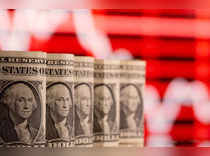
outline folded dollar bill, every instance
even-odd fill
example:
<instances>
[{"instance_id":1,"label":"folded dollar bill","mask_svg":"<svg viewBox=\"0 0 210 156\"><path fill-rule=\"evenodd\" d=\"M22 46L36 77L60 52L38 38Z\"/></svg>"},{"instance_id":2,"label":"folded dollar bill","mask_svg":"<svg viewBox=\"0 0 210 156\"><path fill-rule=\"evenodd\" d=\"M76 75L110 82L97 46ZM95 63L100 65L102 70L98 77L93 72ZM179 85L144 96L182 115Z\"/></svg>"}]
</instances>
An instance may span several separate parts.
<instances>
[{"instance_id":1,"label":"folded dollar bill","mask_svg":"<svg viewBox=\"0 0 210 156\"><path fill-rule=\"evenodd\" d=\"M145 62L143 61L121 61L121 68L120 89L120 146L128 146L132 147L135 146L142 147L144 144L144 131L143 104L143 93L145 82Z\"/></svg>"},{"instance_id":2,"label":"folded dollar bill","mask_svg":"<svg viewBox=\"0 0 210 156\"><path fill-rule=\"evenodd\" d=\"M75 105L75 145L78 147L92 147L93 145L93 104L94 96L93 92L94 74L94 59L91 57L84 57L75 56L74 59L74 84L75 84L74 88L74 92L75 100L74 99Z\"/></svg>"},{"instance_id":3,"label":"folded dollar bill","mask_svg":"<svg viewBox=\"0 0 210 156\"><path fill-rule=\"evenodd\" d=\"M73 60L74 56L70 54L47 54L47 58L46 75L47 79L46 94L46 135L47 143L48 147L70 147L74 146L74 101L73 103L74 97L74 90L73 67Z\"/></svg>"},{"instance_id":4,"label":"folded dollar bill","mask_svg":"<svg viewBox=\"0 0 210 156\"><path fill-rule=\"evenodd\" d=\"M96 147L99 146L105 147L107 146L111 147L114 146L118 146L119 140L119 89L120 67L120 63L119 61L97 60L96 58L95 62L94 73L94 83L95 81L94 90L94 144Z\"/></svg>"},{"instance_id":5,"label":"folded dollar bill","mask_svg":"<svg viewBox=\"0 0 210 156\"><path fill-rule=\"evenodd\" d=\"M0 145L8 147L45 147L45 116L46 108L45 110L46 90L46 78L45 74L46 58L46 53L38 52L33 52L9 51L1 51L0 54L0 108L1 112L0 117Z\"/></svg>"},{"instance_id":6,"label":"folded dollar bill","mask_svg":"<svg viewBox=\"0 0 210 156\"><path fill-rule=\"evenodd\" d=\"M63 148L74 147L115 147L119 146L124 147L144 147L144 137L143 98L145 82L145 61L123 61L95 59L91 57L81 56L75 56L71 54L47 54L43 52L4 51L3 51L0 51L0 58L0 147L51 147L55 148L59 147Z\"/></svg>"}]
</instances>

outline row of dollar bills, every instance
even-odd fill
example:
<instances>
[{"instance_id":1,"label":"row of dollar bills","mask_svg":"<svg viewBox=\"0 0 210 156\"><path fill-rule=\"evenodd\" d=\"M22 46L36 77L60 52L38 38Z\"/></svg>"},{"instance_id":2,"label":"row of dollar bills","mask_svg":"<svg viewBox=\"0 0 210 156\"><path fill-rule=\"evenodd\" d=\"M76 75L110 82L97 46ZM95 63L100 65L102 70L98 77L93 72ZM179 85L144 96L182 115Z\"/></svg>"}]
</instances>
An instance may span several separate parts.
<instances>
[{"instance_id":1,"label":"row of dollar bills","mask_svg":"<svg viewBox=\"0 0 210 156\"><path fill-rule=\"evenodd\" d=\"M109 147L116 147L120 146L133 147L142 147L144 143L143 93L145 81L145 61L135 60L128 61L95 59L93 57L79 56L75 56L71 54L52 54L41 52L7 51L0 51L0 146L13 147Z\"/></svg>"}]
</instances>

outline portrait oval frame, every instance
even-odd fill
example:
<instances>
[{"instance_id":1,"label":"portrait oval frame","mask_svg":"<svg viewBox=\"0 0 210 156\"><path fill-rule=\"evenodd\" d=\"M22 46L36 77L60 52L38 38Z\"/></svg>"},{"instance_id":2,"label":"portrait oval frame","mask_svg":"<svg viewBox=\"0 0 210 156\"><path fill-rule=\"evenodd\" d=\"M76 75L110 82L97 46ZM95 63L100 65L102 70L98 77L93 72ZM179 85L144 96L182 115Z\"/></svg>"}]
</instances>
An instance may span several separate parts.
<instances>
[{"instance_id":1,"label":"portrait oval frame","mask_svg":"<svg viewBox=\"0 0 210 156\"><path fill-rule=\"evenodd\" d=\"M130 86L134 87L136 90L137 91L140 102L140 103L137 108L136 114L141 114L141 118L140 121L142 121L143 117L143 99L142 94L140 90L137 86L137 85L132 83L128 83L126 84L121 87L120 88L120 92L121 94L121 90L125 89ZM122 118L120 121L120 126L121 124L122 120L121 122ZM140 126L140 122L139 124L138 128ZM121 113L121 108L120 111ZM120 128L121 130L121 125Z\"/></svg>"},{"instance_id":2,"label":"portrait oval frame","mask_svg":"<svg viewBox=\"0 0 210 156\"><path fill-rule=\"evenodd\" d=\"M38 87L37 89L33 83L33 81L14 81L10 80L13 82L10 82L5 85L4 86L0 91L1 95L0 93L0 97L1 99L5 92L5 91L14 85L18 84L22 84L26 86L31 89L32 92L35 98L36 104L37 102L37 106L36 110L33 111L31 117L29 118L29 122L33 124L31 125L35 124L31 121L35 120L34 118L33 120L33 116L36 112L37 114L38 112L39 122L34 125L38 124L39 126L40 127L35 126L38 130L38 131L34 138L33 139L32 143L31 144L35 143L40 134L42 130L42 122L44 115L43 117L42 111L43 113L42 107L43 103L42 105L42 97L38 89ZM10 142L7 144L11 144L14 142ZM37 118L36 117L36 122L37 122ZM35 80L34 82L36 82ZM9 109L8 107L7 109Z\"/></svg>"},{"instance_id":3,"label":"portrait oval frame","mask_svg":"<svg viewBox=\"0 0 210 156\"><path fill-rule=\"evenodd\" d=\"M118 123L117 122L117 111L116 113L117 109L116 103L117 105L116 101L115 96L110 86L108 85L110 84L101 83L100 84L96 84L94 87L94 95L95 93L95 89L98 87L103 87L103 86L107 88L109 91L111 95L113 101L113 105L112 105L110 110L109 115L112 114L110 115L114 114L115 115L111 117L111 121L114 121L114 124ZM115 133L114 131L113 133ZM95 109L94 110L95 112Z\"/></svg>"},{"instance_id":4,"label":"portrait oval frame","mask_svg":"<svg viewBox=\"0 0 210 156\"><path fill-rule=\"evenodd\" d=\"M94 102L93 99L93 90L91 89L93 89L90 84L85 82L83 82L76 84L74 87L74 91L75 93L75 89L80 86L85 85L89 88L90 92L90 97L91 95L90 100L91 98L91 104L90 108L91 112L89 118L89 119L91 122L91 124L93 123L93 110L94 112L93 107L94 109L93 102ZM75 119L79 117L77 117L78 115L76 113L78 112L76 111L75 111L75 115ZM77 105L75 103L75 110L76 110L77 109ZM82 136L80 135L76 136L75 134L75 138L76 137ZM93 126L92 125L91 126L92 128ZM77 124L76 122L75 125ZM76 132L75 133L76 135Z\"/></svg>"},{"instance_id":5,"label":"portrait oval frame","mask_svg":"<svg viewBox=\"0 0 210 156\"><path fill-rule=\"evenodd\" d=\"M70 139L71 140L73 136L74 138L74 120L73 122L75 108L74 107L74 100L72 91L70 86L64 82L56 81L58 82L53 82L48 85L47 85L46 89L46 93L47 93L47 89L48 89L56 85L62 85L68 89L70 96L72 104L72 107L67 118L67 121L71 127L71 130L72 134L71 132L72 136L71 134ZM46 141L51 142L56 142L65 141L66 143L66 140L63 140L59 138L56 139L48 140ZM46 105L46 114L47 116L49 112L48 111L50 110L48 105ZM47 132L47 129L46 130ZM47 136L46 137L47 139Z\"/></svg>"}]
</instances>

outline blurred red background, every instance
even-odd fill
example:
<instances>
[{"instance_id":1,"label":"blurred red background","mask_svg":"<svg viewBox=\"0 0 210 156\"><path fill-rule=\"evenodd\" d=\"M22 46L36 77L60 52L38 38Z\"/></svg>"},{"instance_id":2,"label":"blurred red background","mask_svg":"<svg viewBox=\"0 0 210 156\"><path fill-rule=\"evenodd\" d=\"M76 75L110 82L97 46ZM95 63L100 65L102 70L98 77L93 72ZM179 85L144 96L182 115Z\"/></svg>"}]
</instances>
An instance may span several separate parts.
<instances>
[{"instance_id":1,"label":"blurred red background","mask_svg":"<svg viewBox=\"0 0 210 156\"><path fill-rule=\"evenodd\" d=\"M108 10L76 10L68 11L58 10L54 11L24 10L0 10L0 48L3 50L26 50L31 51L40 50L52 53L72 53L76 55L86 55L103 58L110 58L125 59L129 58L145 60L147 62L145 98L145 146L210 146L210 103L209 96L210 64L209 60L210 56L210 12L206 10L139 10L118 10L110 9Z\"/></svg>"}]
</instances>

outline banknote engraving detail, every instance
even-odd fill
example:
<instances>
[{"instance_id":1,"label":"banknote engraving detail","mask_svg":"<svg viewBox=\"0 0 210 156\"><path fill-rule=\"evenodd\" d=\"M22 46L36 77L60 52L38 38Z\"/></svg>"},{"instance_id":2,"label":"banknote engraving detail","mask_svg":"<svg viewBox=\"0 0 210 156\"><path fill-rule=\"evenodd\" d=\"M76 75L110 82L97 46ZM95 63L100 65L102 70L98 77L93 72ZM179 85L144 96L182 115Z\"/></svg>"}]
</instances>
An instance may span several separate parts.
<instances>
[{"instance_id":1,"label":"banknote engraving detail","mask_svg":"<svg viewBox=\"0 0 210 156\"><path fill-rule=\"evenodd\" d=\"M110 134L117 133L117 129L116 112L116 100L113 91L114 87L112 88L107 84L96 84L94 88L94 92L95 100L94 98L95 107L94 116L95 120L94 125L94 130L95 134Z\"/></svg>"},{"instance_id":2,"label":"banknote engraving detail","mask_svg":"<svg viewBox=\"0 0 210 156\"><path fill-rule=\"evenodd\" d=\"M94 73L94 84L95 82L94 89L94 138L95 146L105 147L107 146L111 147L118 146L119 140L119 89L120 67L120 62L111 60L112 61L104 60L95 60Z\"/></svg>"},{"instance_id":3,"label":"banknote engraving detail","mask_svg":"<svg viewBox=\"0 0 210 156\"><path fill-rule=\"evenodd\" d=\"M48 147L59 148L65 148L74 146L74 90L73 67L73 55L67 54L47 54L47 61L46 74L47 78L46 97L46 103L47 107L46 112L46 136Z\"/></svg>"},{"instance_id":4,"label":"banknote engraving detail","mask_svg":"<svg viewBox=\"0 0 210 156\"><path fill-rule=\"evenodd\" d=\"M31 147L43 147L45 144L45 100L46 96L45 91L46 80L45 73L45 61L46 54L44 53L36 52L36 53L8 51L2 51L0 54L0 106L1 113L0 116L0 142L3 146L20 147L26 146Z\"/></svg>"},{"instance_id":5,"label":"banknote engraving detail","mask_svg":"<svg viewBox=\"0 0 210 156\"><path fill-rule=\"evenodd\" d=\"M142 87L142 85L138 85L130 83L131 84L121 84L120 91L120 114L120 128L121 132L130 132L131 135L133 132L133 137L141 137L140 131L141 127L141 122L143 115L143 103L141 91L140 92L139 86ZM123 136L123 135L120 137L131 137L129 136Z\"/></svg>"},{"instance_id":6,"label":"banknote engraving detail","mask_svg":"<svg viewBox=\"0 0 210 156\"><path fill-rule=\"evenodd\" d=\"M66 148L75 146L80 147L104 147L129 146L142 147L144 144L144 136L143 99L145 80L145 73L146 65L144 61L125 61L94 59L90 57L82 56L78 57L70 54L47 54L43 52L0 51L0 147L42 147L46 146L56 148Z\"/></svg>"},{"instance_id":7,"label":"banknote engraving detail","mask_svg":"<svg viewBox=\"0 0 210 156\"><path fill-rule=\"evenodd\" d=\"M41 118L41 114L40 110L41 102L40 94L39 90L32 82L30 83L26 81L13 81L15 82L10 81L2 90L0 95L1 103L1 109L4 115L1 115L0 135L3 141L7 143L12 142L21 142L25 144L32 144L36 139L38 135L38 132L40 128Z\"/></svg>"},{"instance_id":8,"label":"banknote engraving detail","mask_svg":"<svg viewBox=\"0 0 210 156\"><path fill-rule=\"evenodd\" d=\"M92 108L92 89L90 85L91 84L84 83L80 83L76 85L75 86L75 104L76 108L75 119L75 127L76 131L75 132L76 140L81 140L84 138L88 138L83 140L86 140L91 139L88 141L84 141L86 142L82 143L82 141L76 141L76 145L77 144L92 144L92 128L93 118L92 113L93 115Z\"/></svg>"},{"instance_id":9,"label":"banknote engraving detail","mask_svg":"<svg viewBox=\"0 0 210 156\"><path fill-rule=\"evenodd\" d=\"M46 117L47 127L46 136L47 140L50 140L50 142L62 141L66 141L68 142L73 136L73 115L72 117L73 111L73 97L70 85L66 83L62 82L58 82L52 83L49 82L49 85L47 85L47 89L46 93L47 97L47 109Z\"/></svg>"},{"instance_id":10,"label":"banknote engraving detail","mask_svg":"<svg viewBox=\"0 0 210 156\"><path fill-rule=\"evenodd\" d=\"M144 123L143 114L143 94L145 82L145 62L143 61L121 61L120 92L120 146L138 147L142 147L144 144L144 128L143 121Z\"/></svg>"},{"instance_id":11,"label":"banknote engraving detail","mask_svg":"<svg viewBox=\"0 0 210 156\"><path fill-rule=\"evenodd\" d=\"M92 128L91 124L92 122L92 118L91 113L92 109L91 102L92 98L91 91L91 87L86 83L82 83L75 86L75 97L77 97L77 100L75 100L76 106L76 120L78 121L76 125L77 125L76 130L78 130L74 133L76 133L76 136L81 135L89 136L93 134L91 134Z\"/></svg>"},{"instance_id":12,"label":"banknote engraving detail","mask_svg":"<svg viewBox=\"0 0 210 156\"><path fill-rule=\"evenodd\" d=\"M75 145L79 147L92 147L93 143L93 101L94 97L93 90L93 83L94 79L93 75L94 75L93 71L93 67L94 59L90 57L86 57L82 56L84 57L74 57L75 63L74 69L75 83L74 93L75 99Z\"/></svg>"}]
</instances>

